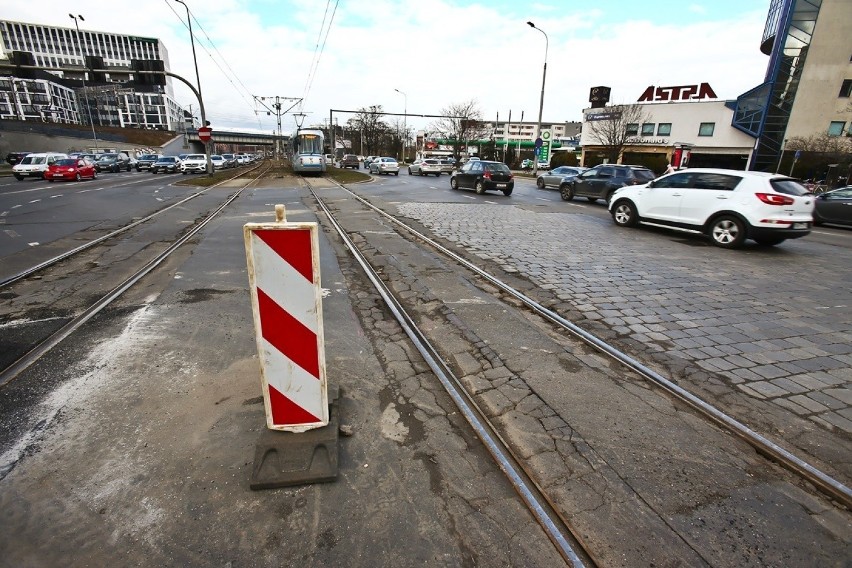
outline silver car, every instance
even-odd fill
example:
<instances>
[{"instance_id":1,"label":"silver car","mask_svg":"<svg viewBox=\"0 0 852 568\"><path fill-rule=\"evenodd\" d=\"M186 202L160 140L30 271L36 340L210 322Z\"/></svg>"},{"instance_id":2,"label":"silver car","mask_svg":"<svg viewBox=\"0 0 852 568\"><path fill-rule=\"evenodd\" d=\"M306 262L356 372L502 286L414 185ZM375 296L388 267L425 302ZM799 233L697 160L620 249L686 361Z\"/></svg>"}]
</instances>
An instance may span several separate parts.
<instances>
[{"instance_id":1,"label":"silver car","mask_svg":"<svg viewBox=\"0 0 852 568\"><path fill-rule=\"evenodd\" d=\"M399 176L399 165L395 158L389 157L379 157L370 163L369 168L369 173L382 174L392 174Z\"/></svg>"},{"instance_id":2,"label":"silver car","mask_svg":"<svg viewBox=\"0 0 852 568\"><path fill-rule=\"evenodd\" d=\"M408 174L411 175L417 174L421 176L433 174L436 176L440 176L442 171L441 162L437 159L427 158L425 159L421 159L415 160L412 164L408 166Z\"/></svg>"},{"instance_id":3,"label":"silver car","mask_svg":"<svg viewBox=\"0 0 852 568\"><path fill-rule=\"evenodd\" d=\"M536 184L539 189L543 189L548 187L559 188L563 181L569 180L578 175L588 168L577 166L560 166L548 172L542 174L537 177Z\"/></svg>"}]
</instances>

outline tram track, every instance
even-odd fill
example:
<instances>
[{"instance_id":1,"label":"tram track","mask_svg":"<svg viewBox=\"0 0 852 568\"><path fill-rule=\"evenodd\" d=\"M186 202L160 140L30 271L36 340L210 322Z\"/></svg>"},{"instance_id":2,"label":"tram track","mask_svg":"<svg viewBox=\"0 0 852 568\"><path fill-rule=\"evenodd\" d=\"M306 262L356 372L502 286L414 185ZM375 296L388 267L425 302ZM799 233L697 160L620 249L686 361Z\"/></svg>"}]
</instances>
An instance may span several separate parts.
<instances>
[{"instance_id":1,"label":"tram track","mask_svg":"<svg viewBox=\"0 0 852 568\"><path fill-rule=\"evenodd\" d=\"M709 422L750 445L758 453L811 485L824 495L846 509L852 505L852 494L847 486L764 436L648 367L622 352L612 345L589 333L533 299L366 200L343 186L337 185L352 198L399 229L399 235L428 245L497 289L501 295L519 303L536 315L563 332L579 340L650 383L656 388L681 402ZM474 397L443 363L438 349L431 345L406 311L399 299L393 297L379 271L375 270L347 233L323 199L311 188L314 197L322 210L329 218L338 234L346 243L390 309L454 400L458 401L463 414L468 417L467 407L472 406L470 422L476 433L480 432L480 423L491 423L477 407ZM536 487L540 499L553 506L553 499L541 488L520 459L514 459L518 466L527 473L530 483ZM498 428L491 427L495 433L482 439L487 447L495 440L501 441L508 453L514 455L511 445L504 442ZM571 522L554 505L553 509L562 527L571 533ZM499 454L493 454L501 468L506 471ZM573 558L563 554L566 561L575 562ZM519 494L524 495L524 489L518 488ZM552 535L550 540L559 543ZM538 518L533 505L533 514ZM542 524L546 531L550 527Z\"/></svg>"},{"instance_id":2,"label":"tram track","mask_svg":"<svg viewBox=\"0 0 852 568\"><path fill-rule=\"evenodd\" d=\"M104 294L53 332L37 341L23 354L0 371L0 388L16 378L24 371L100 312L119 298L129 289L165 261L182 245L191 239L212 220L215 218L265 171L270 168L262 163L257 167L193 194L152 214L124 226L107 234L7 278L0 283L0 290L76 255L106 242L132 229L143 225L171 210L201 196L231 180L251 174L250 181L230 195L209 213L189 227L185 228L167 248L146 261L119 284Z\"/></svg>"}]
</instances>

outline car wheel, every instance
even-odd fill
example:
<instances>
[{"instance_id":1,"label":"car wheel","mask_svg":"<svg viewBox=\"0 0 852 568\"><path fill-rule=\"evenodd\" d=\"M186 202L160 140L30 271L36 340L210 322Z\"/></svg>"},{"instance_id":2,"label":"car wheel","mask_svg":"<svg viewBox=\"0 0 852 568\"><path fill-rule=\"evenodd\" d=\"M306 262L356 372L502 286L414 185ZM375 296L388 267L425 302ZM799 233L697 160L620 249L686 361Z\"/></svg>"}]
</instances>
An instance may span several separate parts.
<instances>
[{"instance_id":1,"label":"car wheel","mask_svg":"<svg viewBox=\"0 0 852 568\"><path fill-rule=\"evenodd\" d=\"M611 212L614 221L618 226L627 227L634 227L638 222L638 214L633 203L627 200L620 200L614 207Z\"/></svg>"},{"instance_id":2,"label":"car wheel","mask_svg":"<svg viewBox=\"0 0 852 568\"><path fill-rule=\"evenodd\" d=\"M475 185L475 191L476 193L481 195L485 193L485 189L482 180L477 180L476 184Z\"/></svg>"},{"instance_id":3,"label":"car wheel","mask_svg":"<svg viewBox=\"0 0 852 568\"><path fill-rule=\"evenodd\" d=\"M137 172L141 172L141 168L137 167L136 170Z\"/></svg>"},{"instance_id":4,"label":"car wheel","mask_svg":"<svg viewBox=\"0 0 852 568\"><path fill-rule=\"evenodd\" d=\"M509 196L512 194L513 190L513 188L510 188L502 190L503 194L508 197Z\"/></svg>"},{"instance_id":5,"label":"car wheel","mask_svg":"<svg viewBox=\"0 0 852 568\"><path fill-rule=\"evenodd\" d=\"M538 180L537 178L536 184L538 189L543 189L545 188L545 184L543 178L539 178Z\"/></svg>"},{"instance_id":6,"label":"car wheel","mask_svg":"<svg viewBox=\"0 0 852 568\"><path fill-rule=\"evenodd\" d=\"M560 187L560 195L562 200L569 201L574 198L574 190L572 184L562 184Z\"/></svg>"},{"instance_id":7,"label":"car wheel","mask_svg":"<svg viewBox=\"0 0 852 568\"><path fill-rule=\"evenodd\" d=\"M47 180L51 183L52 183L56 180L50 179Z\"/></svg>"},{"instance_id":8,"label":"car wheel","mask_svg":"<svg viewBox=\"0 0 852 568\"><path fill-rule=\"evenodd\" d=\"M745 224L737 218L729 215L723 215L713 220L710 225L709 233L714 245L724 248L736 248L741 246L746 236Z\"/></svg>"},{"instance_id":9,"label":"car wheel","mask_svg":"<svg viewBox=\"0 0 852 568\"><path fill-rule=\"evenodd\" d=\"M821 226L824 222L815 210L814 210L812 214L813 221L813 225L817 226Z\"/></svg>"},{"instance_id":10,"label":"car wheel","mask_svg":"<svg viewBox=\"0 0 852 568\"><path fill-rule=\"evenodd\" d=\"M97 179L97 173L98 172L94 171L92 173L92 180Z\"/></svg>"},{"instance_id":11,"label":"car wheel","mask_svg":"<svg viewBox=\"0 0 852 568\"><path fill-rule=\"evenodd\" d=\"M394 175L398 176L399 175L399 171L395 171L397 172L394 172Z\"/></svg>"},{"instance_id":12,"label":"car wheel","mask_svg":"<svg viewBox=\"0 0 852 568\"><path fill-rule=\"evenodd\" d=\"M412 175L412 172L410 166L408 169L408 174L411 175Z\"/></svg>"},{"instance_id":13,"label":"car wheel","mask_svg":"<svg viewBox=\"0 0 852 568\"><path fill-rule=\"evenodd\" d=\"M764 237L760 238L753 239L760 245L765 246L774 246L779 244L785 241L785 238L777 237Z\"/></svg>"},{"instance_id":14,"label":"car wheel","mask_svg":"<svg viewBox=\"0 0 852 568\"><path fill-rule=\"evenodd\" d=\"M79 182L80 180L81 182L81 177L78 171L75 176L75 181Z\"/></svg>"},{"instance_id":15,"label":"car wheel","mask_svg":"<svg viewBox=\"0 0 852 568\"><path fill-rule=\"evenodd\" d=\"M451 189L456 190L458 189L458 182L456 178L452 177L451 176L450 185Z\"/></svg>"},{"instance_id":16,"label":"car wheel","mask_svg":"<svg viewBox=\"0 0 852 568\"><path fill-rule=\"evenodd\" d=\"M19 181L21 181L25 178L24 177L16 174L16 175L13 176Z\"/></svg>"}]
</instances>

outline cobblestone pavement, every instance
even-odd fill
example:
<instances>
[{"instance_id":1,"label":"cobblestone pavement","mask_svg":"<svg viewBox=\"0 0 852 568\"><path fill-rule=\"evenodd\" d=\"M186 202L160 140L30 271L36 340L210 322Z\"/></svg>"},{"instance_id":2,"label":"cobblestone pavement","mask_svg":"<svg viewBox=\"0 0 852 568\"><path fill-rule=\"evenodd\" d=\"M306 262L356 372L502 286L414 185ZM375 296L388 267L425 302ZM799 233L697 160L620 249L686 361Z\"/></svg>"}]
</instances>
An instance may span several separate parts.
<instances>
[{"instance_id":1,"label":"cobblestone pavement","mask_svg":"<svg viewBox=\"0 0 852 568\"><path fill-rule=\"evenodd\" d=\"M648 229L618 229L610 220L579 214L539 212L520 207L494 207L488 205L409 203L398 205L401 214L417 220L435 233L485 260L496 261L505 271L518 273L570 305L587 320L604 324L620 337L641 343L656 358L677 359L716 375L749 397L770 402L845 438L852 432L852 288L852 251L799 239L773 248L750 246L736 251L715 248L696 237Z\"/></svg>"}]
</instances>

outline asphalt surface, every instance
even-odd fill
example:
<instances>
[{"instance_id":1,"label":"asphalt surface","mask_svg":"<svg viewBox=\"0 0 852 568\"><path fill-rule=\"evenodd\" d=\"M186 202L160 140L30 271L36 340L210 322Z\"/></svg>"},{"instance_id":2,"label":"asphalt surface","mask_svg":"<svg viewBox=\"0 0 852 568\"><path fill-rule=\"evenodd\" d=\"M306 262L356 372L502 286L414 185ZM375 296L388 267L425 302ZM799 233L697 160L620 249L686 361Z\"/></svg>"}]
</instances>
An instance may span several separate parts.
<instances>
[{"instance_id":1,"label":"asphalt surface","mask_svg":"<svg viewBox=\"0 0 852 568\"><path fill-rule=\"evenodd\" d=\"M273 219L273 204L285 203L290 221L318 220L305 191L280 180L245 196L157 275L147 279L80 336L31 371L32 377L5 389L6 403L25 397L34 384L45 384L30 434L15 446L3 446L3 464L13 464L0 483L0 566L172 565L553 566L562 562L434 382L395 323L391 322L335 238L321 230L321 258L329 381L342 390L341 416L354 432L340 443L340 479L333 483L257 492L247 488L255 444L264 423L241 230L245 222ZM719 250L696 238L644 229L628 232L613 226L602 205L560 202L557 192L517 188L512 197L449 191L447 178L423 179L402 175L359 186L357 191L402 213L497 271L521 279L547 303L694 388L815 459L848 482L849 476L850 291L851 248L806 238L771 249ZM838 538L813 565L844 565L849 549L849 516L813 501L800 509L773 513L759 494L751 512L754 548L748 555L719 549L727 565L778 565L775 554L787 544L760 545L761 519L779 514L772 526L787 524L793 536L799 515L819 518ZM732 484L747 486L749 470L733 459ZM699 539L741 528L716 526L694 531ZM614 559L608 565L649 565L646 557ZM638 468L633 483L662 474ZM456 365L475 367L459 352ZM830 238L849 243L842 230ZM608 396L603 390L594 395L602 404ZM500 370L487 378L501 382Z\"/></svg>"}]
</instances>

